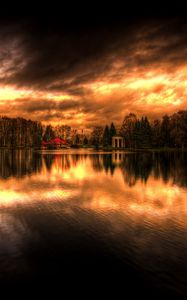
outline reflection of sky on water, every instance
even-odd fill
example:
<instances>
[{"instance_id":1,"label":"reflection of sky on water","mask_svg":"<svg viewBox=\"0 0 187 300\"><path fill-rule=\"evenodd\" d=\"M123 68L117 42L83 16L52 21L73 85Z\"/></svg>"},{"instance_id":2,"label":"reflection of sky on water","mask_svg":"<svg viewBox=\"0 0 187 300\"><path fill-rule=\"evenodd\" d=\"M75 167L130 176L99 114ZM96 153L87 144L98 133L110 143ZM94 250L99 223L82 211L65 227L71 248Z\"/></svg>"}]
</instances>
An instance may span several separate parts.
<instances>
[{"instance_id":1,"label":"reflection of sky on water","mask_svg":"<svg viewBox=\"0 0 187 300\"><path fill-rule=\"evenodd\" d=\"M0 265L1 269L0 276L4 276L8 268L8 277L10 272L24 273L33 269L33 262L29 260L30 251L43 251L48 248L49 257L59 249L60 257L69 242L71 247L76 248L80 240L85 242L82 247L86 250L87 240L95 245L96 241L101 242L107 250L118 255L123 262L127 260L149 272L158 272L159 276L166 275L171 265L173 271L176 267L181 270L178 274L183 289L185 285L185 278L182 273L183 266L186 262L184 254L187 250L187 220L186 156L177 155L161 156L146 154L98 154L77 154L53 155L49 154L41 155L29 153L23 155L19 154L19 159L12 161L7 154L0 154L1 163L0 176ZM171 275L171 280L174 280L174 275Z\"/></svg>"},{"instance_id":2,"label":"reflection of sky on water","mask_svg":"<svg viewBox=\"0 0 187 300\"><path fill-rule=\"evenodd\" d=\"M186 225L187 204L186 201L186 187L173 183L180 180L180 175L178 179L176 174L181 175L180 164L173 175L173 169L166 170L167 176L167 180L165 180L163 173L155 174L158 170L160 161L154 162L146 159L143 174L137 168L137 159L131 154L118 154L109 154L105 155L101 154L83 155L45 155L39 158L41 167L39 171L27 174L22 177L17 177L13 176L0 180L0 208L21 205L33 205L39 202L62 202L66 201L68 205L78 206L85 209L90 209L96 211L116 211L125 215L129 213L132 218L137 218L140 216L144 218L153 218L158 221L162 218L163 222L169 216L176 219ZM146 172L147 169L152 169L147 176ZM138 157L138 161L142 161L142 157ZM152 167L152 163L156 164ZM169 161L169 164L173 163Z\"/></svg>"}]
</instances>

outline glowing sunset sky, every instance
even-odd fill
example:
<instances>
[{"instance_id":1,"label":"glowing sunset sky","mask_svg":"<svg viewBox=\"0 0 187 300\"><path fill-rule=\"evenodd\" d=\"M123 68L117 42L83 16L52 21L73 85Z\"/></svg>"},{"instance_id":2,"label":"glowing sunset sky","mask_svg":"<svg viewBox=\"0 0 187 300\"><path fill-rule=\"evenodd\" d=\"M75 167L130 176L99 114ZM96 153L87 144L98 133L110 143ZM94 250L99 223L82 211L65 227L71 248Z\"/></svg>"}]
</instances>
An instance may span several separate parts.
<instances>
[{"instance_id":1,"label":"glowing sunset sky","mask_svg":"<svg viewBox=\"0 0 187 300\"><path fill-rule=\"evenodd\" d=\"M0 114L14 117L18 116L53 124L61 123L75 126L88 127L113 121L120 125L125 114L133 112L140 116L147 114L151 118L159 117L166 113L170 114L181 109L187 109L187 22L183 19L163 19L125 20L80 24L72 24L53 19L43 19L39 21L37 18L14 19L0 20Z\"/></svg>"}]
</instances>

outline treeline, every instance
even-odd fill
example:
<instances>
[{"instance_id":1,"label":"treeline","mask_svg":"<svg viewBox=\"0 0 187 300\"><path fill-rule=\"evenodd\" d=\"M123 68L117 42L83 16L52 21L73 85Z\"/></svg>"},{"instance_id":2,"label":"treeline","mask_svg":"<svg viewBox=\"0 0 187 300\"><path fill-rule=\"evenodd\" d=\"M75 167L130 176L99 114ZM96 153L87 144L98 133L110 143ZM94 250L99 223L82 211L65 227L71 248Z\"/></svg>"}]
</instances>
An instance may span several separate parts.
<instances>
[{"instance_id":1,"label":"treeline","mask_svg":"<svg viewBox=\"0 0 187 300\"><path fill-rule=\"evenodd\" d=\"M0 147L26 147L39 146L41 143L42 135L43 131L42 124L39 122L28 120L21 118L16 118L0 117Z\"/></svg>"},{"instance_id":2,"label":"treeline","mask_svg":"<svg viewBox=\"0 0 187 300\"><path fill-rule=\"evenodd\" d=\"M158 119L151 122L146 116L141 118L137 118L135 114L131 113L127 115L124 119L121 127L118 133L119 135L124 137L125 143L125 148L137 149L156 148L182 148L187 147L187 111L180 111L170 116L166 115L160 120ZM95 145L112 146L112 136L116 135L116 130L113 122L110 128L107 124L104 130L99 126L94 128L91 135L91 144Z\"/></svg>"},{"instance_id":3,"label":"treeline","mask_svg":"<svg viewBox=\"0 0 187 300\"><path fill-rule=\"evenodd\" d=\"M166 115L160 120L159 119L151 121L146 117L139 118L133 113L128 114L124 119L120 129L116 129L113 123L109 126L108 125L104 128L103 126L95 126L89 136L82 133L78 135L77 130L71 130L71 126L58 126L54 128L50 125L44 126L39 122L28 120L21 118L16 118L0 117L0 147L27 147L40 146L42 139L46 141L50 140L58 136L67 139L70 145L102 147L112 147L112 137L118 134L119 135L124 137L125 143L125 148L137 149L156 148L183 148L187 147L187 111L180 111L170 116Z\"/></svg>"},{"instance_id":4,"label":"treeline","mask_svg":"<svg viewBox=\"0 0 187 300\"><path fill-rule=\"evenodd\" d=\"M112 145L112 137L116 135L117 133L116 129L113 123L112 122L110 126L107 125L104 130L102 126L98 126L94 127L94 128L91 134L89 141L90 144L97 147L97 146L102 145L106 147Z\"/></svg>"},{"instance_id":5,"label":"treeline","mask_svg":"<svg viewBox=\"0 0 187 300\"><path fill-rule=\"evenodd\" d=\"M166 115L163 116L162 120L155 120L151 123L146 116L139 119L134 114L130 114L125 117L120 131L121 135L125 137L126 146L132 148L161 148L165 147L178 148L182 148L187 147L187 111L180 111L170 116Z\"/></svg>"}]
</instances>

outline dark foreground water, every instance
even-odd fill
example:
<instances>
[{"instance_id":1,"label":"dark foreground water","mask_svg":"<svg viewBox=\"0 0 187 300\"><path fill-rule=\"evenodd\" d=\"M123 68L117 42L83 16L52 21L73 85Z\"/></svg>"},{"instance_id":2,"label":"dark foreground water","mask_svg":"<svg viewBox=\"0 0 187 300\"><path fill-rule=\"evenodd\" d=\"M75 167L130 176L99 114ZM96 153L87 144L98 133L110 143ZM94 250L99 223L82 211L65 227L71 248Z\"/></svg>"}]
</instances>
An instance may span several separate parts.
<instances>
[{"instance_id":1,"label":"dark foreground water","mask_svg":"<svg viewBox=\"0 0 187 300\"><path fill-rule=\"evenodd\" d=\"M113 290L122 292L122 299L129 293L133 296L137 291L139 296L146 295L150 299L154 296L173 295L178 299L187 296L187 153L140 153L132 154L116 152L110 153L76 150L59 151L40 153L29 151L8 151L2 150L0 154L0 285L8 287L21 287L29 285L33 288L37 286L45 290L49 287L60 289L61 293L66 289L83 292L89 287L88 299L91 294L101 288L106 292Z\"/></svg>"}]
</instances>

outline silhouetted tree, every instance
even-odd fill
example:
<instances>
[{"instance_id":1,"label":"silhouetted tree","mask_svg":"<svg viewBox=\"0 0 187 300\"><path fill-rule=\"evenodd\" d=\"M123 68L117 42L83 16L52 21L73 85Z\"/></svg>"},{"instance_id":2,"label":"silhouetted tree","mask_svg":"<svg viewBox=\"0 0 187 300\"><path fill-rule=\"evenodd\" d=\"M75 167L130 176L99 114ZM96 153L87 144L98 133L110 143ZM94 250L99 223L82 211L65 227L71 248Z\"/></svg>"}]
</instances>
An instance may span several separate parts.
<instances>
[{"instance_id":1,"label":"silhouetted tree","mask_svg":"<svg viewBox=\"0 0 187 300\"><path fill-rule=\"evenodd\" d=\"M170 119L170 132L171 142L174 147L179 147L184 148L184 146L187 146L187 112L185 111L180 111L180 112L173 114Z\"/></svg>"},{"instance_id":2,"label":"silhouetted tree","mask_svg":"<svg viewBox=\"0 0 187 300\"><path fill-rule=\"evenodd\" d=\"M140 120L137 120L135 124L133 136L134 138L134 147L137 148L141 148L142 144L143 136L142 136L143 134L142 129L142 125Z\"/></svg>"},{"instance_id":3,"label":"silhouetted tree","mask_svg":"<svg viewBox=\"0 0 187 300\"><path fill-rule=\"evenodd\" d=\"M88 138L85 136L83 139L83 145L88 145Z\"/></svg>"},{"instance_id":4,"label":"silhouetted tree","mask_svg":"<svg viewBox=\"0 0 187 300\"><path fill-rule=\"evenodd\" d=\"M147 117L143 118L141 120L142 139L141 149L142 148L150 148L152 145L152 132L150 124L147 118Z\"/></svg>"},{"instance_id":5,"label":"silhouetted tree","mask_svg":"<svg viewBox=\"0 0 187 300\"><path fill-rule=\"evenodd\" d=\"M116 129L113 123L111 123L110 130L110 137L109 144L112 145L112 137L116 135L117 134Z\"/></svg>"},{"instance_id":6,"label":"silhouetted tree","mask_svg":"<svg viewBox=\"0 0 187 300\"><path fill-rule=\"evenodd\" d=\"M110 131L108 125L107 125L104 130L103 137L102 141L103 139L103 144L104 146L108 146L110 143Z\"/></svg>"},{"instance_id":7,"label":"silhouetted tree","mask_svg":"<svg viewBox=\"0 0 187 300\"><path fill-rule=\"evenodd\" d=\"M162 120L161 127L161 146L168 147L170 146L170 119L168 115L164 115Z\"/></svg>"},{"instance_id":8,"label":"silhouetted tree","mask_svg":"<svg viewBox=\"0 0 187 300\"><path fill-rule=\"evenodd\" d=\"M41 144L41 142L43 130L41 123L28 120L21 118L13 118L1 117L0 120L0 146L3 147L18 147L37 146Z\"/></svg>"},{"instance_id":9,"label":"silhouetted tree","mask_svg":"<svg viewBox=\"0 0 187 300\"><path fill-rule=\"evenodd\" d=\"M91 134L90 143L96 147L97 147L102 143L103 131L103 127L99 126L95 126L93 129L92 133Z\"/></svg>"},{"instance_id":10,"label":"silhouetted tree","mask_svg":"<svg viewBox=\"0 0 187 300\"><path fill-rule=\"evenodd\" d=\"M135 114L131 113L125 117L122 125L120 131L120 133L125 139L127 147L132 148L136 145L134 145L135 136L134 138L134 133L135 125L137 121L137 118Z\"/></svg>"},{"instance_id":11,"label":"silhouetted tree","mask_svg":"<svg viewBox=\"0 0 187 300\"><path fill-rule=\"evenodd\" d=\"M161 124L160 120L154 120L153 124L152 125L152 143L153 147L160 147L161 143Z\"/></svg>"},{"instance_id":12,"label":"silhouetted tree","mask_svg":"<svg viewBox=\"0 0 187 300\"><path fill-rule=\"evenodd\" d=\"M78 134L76 134L75 139L75 143L74 141L75 145L79 145L80 143L80 139Z\"/></svg>"},{"instance_id":13,"label":"silhouetted tree","mask_svg":"<svg viewBox=\"0 0 187 300\"><path fill-rule=\"evenodd\" d=\"M51 125L47 125L43 138L45 141L49 141L55 137L55 134Z\"/></svg>"}]
</instances>

